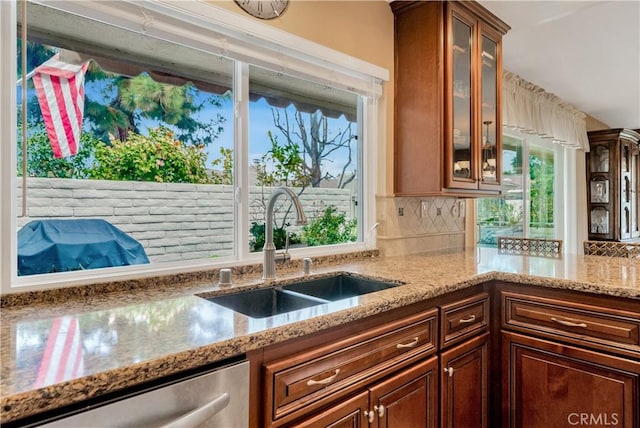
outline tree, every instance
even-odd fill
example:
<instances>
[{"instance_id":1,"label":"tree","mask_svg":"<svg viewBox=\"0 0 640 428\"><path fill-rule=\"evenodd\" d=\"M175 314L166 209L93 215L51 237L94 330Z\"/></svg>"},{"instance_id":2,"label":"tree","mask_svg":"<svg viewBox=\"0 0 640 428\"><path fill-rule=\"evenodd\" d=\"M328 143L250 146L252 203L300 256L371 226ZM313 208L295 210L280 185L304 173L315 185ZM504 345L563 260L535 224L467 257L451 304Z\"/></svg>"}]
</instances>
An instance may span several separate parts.
<instances>
[{"instance_id":1,"label":"tree","mask_svg":"<svg viewBox=\"0 0 640 428\"><path fill-rule=\"evenodd\" d=\"M357 136L353 133L351 121L344 129L339 129L332 135L328 120L319 110L313 113L304 113L296 110L291 119L287 109L272 108L272 113L274 124L284 137L286 141L285 145L296 145L302 150L303 167L312 187L319 187L321 182L331 177L328 173L323 172L323 168L339 150L344 152L346 157L338 178L337 188L343 188L357 177L355 173L347 174L353 160L351 143L357 140Z\"/></svg>"},{"instance_id":2,"label":"tree","mask_svg":"<svg viewBox=\"0 0 640 428\"><path fill-rule=\"evenodd\" d=\"M284 138L283 144L271 131L267 133L271 147L264 155L254 161L257 180L262 189L261 198L256 202L259 206L259 212L264 213L269 195L265 194L265 188L278 185L299 187L298 195L302 194L308 186L319 187L322 181L332 177L322 169L325 163L335 161L339 154L345 156L337 184L337 188L343 188L356 177L355 172L347 177L347 171L352 162L352 154L351 143L357 138L352 132L350 122L345 128L333 133L328 120L320 111L313 113L304 113L296 111L291 122L287 110L272 109L274 124ZM308 245L322 245L353 241L356 237L356 220L347 220L346 215L338 212L335 206L327 206L320 210L321 214L303 229L301 237L291 234L290 243L300 240ZM286 209L280 216L274 216L274 241L278 249L282 246L287 233L291 205L285 200L279 202L277 209ZM253 251L259 251L264 241L264 222L254 221L251 228Z\"/></svg>"},{"instance_id":3,"label":"tree","mask_svg":"<svg viewBox=\"0 0 640 428\"><path fill-rule=\"evenodd\" d=\"M99 99L91 98L88 94L85 103L85 117L92 123L92 132L107 143L113 138L123 141L127 140L129 132L140 133L141 122L146 119L165 125L173 125L177 140L194 145L208 145L217 139L226 120L223 116L217 113L208 120L200 120L195 117L209 107L221 107L225 97L205 93L197 89L192 83L188 82L181 86L176 86L155 81L147 74L141 74L132 78L105 72L92 62L87 74L87 81L103 80L106 84L101 91Z\"/></svg>"}]
</instances>

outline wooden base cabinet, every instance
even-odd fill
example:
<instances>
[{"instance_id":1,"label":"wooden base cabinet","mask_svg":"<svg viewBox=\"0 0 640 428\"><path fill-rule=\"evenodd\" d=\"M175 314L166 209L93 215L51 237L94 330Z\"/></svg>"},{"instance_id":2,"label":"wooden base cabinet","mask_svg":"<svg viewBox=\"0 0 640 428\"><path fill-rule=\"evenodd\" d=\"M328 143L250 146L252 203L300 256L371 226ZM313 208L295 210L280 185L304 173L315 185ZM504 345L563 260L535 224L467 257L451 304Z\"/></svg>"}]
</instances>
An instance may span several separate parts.
<instances>
[{"instance_id":1,"label":"wooden base cabinet","mask_svg":"<svg viewBox=\"0 0 640 428\"><path fill-rule=\"evenodd\" d=\"M471 427L488 427L488 340L489 332L470 340L441 353L440 390L441 412L441 427L456 427L460 428Z\"/></svg>"},{"instance_id":2,"label":"wooden base cabinet","mask_svg":"<svg viewBox=\"0 0 640 428\"><path fill-rule=\"evenodd\" d=\"M437 356L430 359L371 388L371 401L375 415L373 419L377 424L372 424L378 428L427 427L435 428L437 419Z\"/></svg>"},{"instance_id":3,"label":"wooden base cabinet","mask_svg":"<svg viewBox=\"0 0 640 428\"><path fill-rule=\"evenodd\" d=\"M634 428L640 427L640 362L504 331L502 335L503 398L503 426L522 428L547 428L577 426L611 426Z\"/></svg>"},{"instance_id":4,"label":"wooden base cabinet","mask_svg":"<svg viewBox=\"0 0 640 428\"><path fill-rule=\"evenodd\" d=\"M363 428L367 427L388 428L397 428L416 427L435 428L437 421L437 357L434 356L368 388L368 390L323 411L312 417L293 426L297 428Z\"/></svg>"}]
</instances>

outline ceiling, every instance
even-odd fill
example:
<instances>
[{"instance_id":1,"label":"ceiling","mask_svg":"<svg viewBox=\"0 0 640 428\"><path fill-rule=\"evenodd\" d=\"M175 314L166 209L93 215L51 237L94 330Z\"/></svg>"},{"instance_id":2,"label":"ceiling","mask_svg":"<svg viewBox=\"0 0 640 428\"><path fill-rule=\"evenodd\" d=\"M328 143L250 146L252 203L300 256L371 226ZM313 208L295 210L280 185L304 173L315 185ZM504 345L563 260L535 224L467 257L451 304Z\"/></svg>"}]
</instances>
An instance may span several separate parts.
<instances>
[{"instance_id":1,"label":"ceiling","mask_svg":"<svg viewBox=\"0 0 640 428\"><path fill-rule=\"evenodd\" d=\"M512 27L503 40L503 56L504 68L558 96L612 128L640 129L640 0L618 1L507 1L479 0L484 6Z\"/></svg>"}]
</instances>

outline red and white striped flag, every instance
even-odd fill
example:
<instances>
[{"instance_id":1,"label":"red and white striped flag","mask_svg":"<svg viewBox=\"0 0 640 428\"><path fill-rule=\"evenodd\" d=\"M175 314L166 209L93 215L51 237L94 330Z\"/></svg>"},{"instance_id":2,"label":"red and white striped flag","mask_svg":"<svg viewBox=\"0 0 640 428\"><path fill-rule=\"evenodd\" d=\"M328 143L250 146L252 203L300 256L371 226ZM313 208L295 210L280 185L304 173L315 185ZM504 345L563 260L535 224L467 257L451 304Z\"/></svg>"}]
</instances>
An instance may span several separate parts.
<instances>
[{"instance_id":1,"label":"red and white striped flag","mask_svg":"<svg viewBox=\"0 0 640 428\"><path fill-rule=\"evenodd\" d=\"M56 55L35 69L33 80L49 139L55 158L67 157L77 154L79 148L84 108L84 78L89 62L78 65L62 62Z\"/></svg>"},{"instance_id":2,"label":"red and white striped flag","mask_svg":"<svg viewBox=\"0 0 640 428\"><path fill-rule=\"evenodd\" d=\"M84 369L83 348L82 349L80 326L77 318L70 316L54 318L41 361L36 381L34 387L42 387L83 376Z\"/></svg>"}]
</instances>

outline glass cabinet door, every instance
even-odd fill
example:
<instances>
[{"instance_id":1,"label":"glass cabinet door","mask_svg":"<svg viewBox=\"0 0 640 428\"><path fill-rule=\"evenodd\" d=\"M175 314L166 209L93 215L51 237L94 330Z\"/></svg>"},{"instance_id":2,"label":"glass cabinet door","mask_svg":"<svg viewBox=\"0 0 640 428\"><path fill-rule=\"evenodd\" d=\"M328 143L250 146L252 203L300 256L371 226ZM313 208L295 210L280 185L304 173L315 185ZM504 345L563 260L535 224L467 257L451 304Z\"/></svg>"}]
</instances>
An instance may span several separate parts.
<instances>
[{"instance_id":1,"label":"glass cabinet door","mask_svg":"<svg viewBox=\"0 0 640 428\"><path fill-rule=\"evenodd\" d=\"M452 63L451 119L452 129L447 131L452 133L451 146L452 154L450 159L453 182L465 181L474 182L472 138L474 129L473 125L472 100L472 40L474 28L473 24L466 22L453 14L451 27L452 33L451 59Z\"/></svg>"},{"instance_id":2,"label":"glass cabinet door","mask_svg":"<svg viewBox=\"0 0 640 428\"><path fill-rule=\"evenodd\" d=\"M499 175L498 154L500 149L498 145L500 136L497 131L498 116L497 103L498 96L497 91L498 77L497 75L498 45L495 41L483 34L481 38L481 121L482 125L481 132L481 151L480 178L482 183L487 183L498 184L500 173Z\"/></svg>"}]
</instances>

